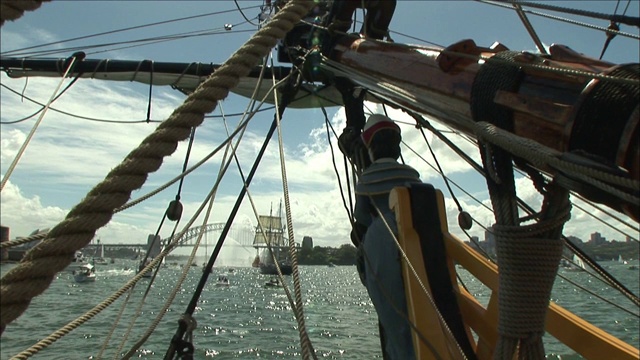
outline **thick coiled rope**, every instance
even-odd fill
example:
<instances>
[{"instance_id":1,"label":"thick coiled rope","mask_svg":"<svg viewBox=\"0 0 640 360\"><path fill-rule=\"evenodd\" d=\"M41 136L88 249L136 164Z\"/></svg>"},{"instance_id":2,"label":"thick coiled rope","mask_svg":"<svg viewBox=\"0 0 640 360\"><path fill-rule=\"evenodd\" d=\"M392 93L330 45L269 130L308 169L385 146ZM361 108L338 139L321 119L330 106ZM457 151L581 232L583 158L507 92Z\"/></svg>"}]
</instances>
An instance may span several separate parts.
<instances>
[{"instance_id":1,"label":"thick coiled rope","mask_svg":"<svg viewBox=\"0 0 640 360\"><path fill-rule=\"evenodd\" d=\"M13 21L23 16L25 11L33 11L39 8L42 4L42 2L49 1L51 0L2 0L0 3L0 27L4 24L5 20Z\"/></svg>"},{"instance_id":2,"label":"thick coiled rope","mask_svg":"<svg viewBox=\"0 0 640 360\"><path fill-rule=\"evenodd\" d=\"M91 190L83 200L70 211L65 219L51 230L47 238L28 252L20 263L0 280L0 332L27 309L32 298L42 293L48 288L56 273L64 269L71 263L72 255L78 250L86 246L95 235L95 231L109 222L115 209L125 204L130 197L132 191L141 187L146 180L148 174L159 169L165 156L171 155L176 149L178 142L188 138L193 127L197 127L203 122L205 114L214 110L218 101L225 98L231 89L237 85L240 78L248 75L250 71L302 17L307 14L314 2L309 0L294 0L291 1L188 97L182 105L135 149L97 185Z\"/></svg>"}]
</instances>

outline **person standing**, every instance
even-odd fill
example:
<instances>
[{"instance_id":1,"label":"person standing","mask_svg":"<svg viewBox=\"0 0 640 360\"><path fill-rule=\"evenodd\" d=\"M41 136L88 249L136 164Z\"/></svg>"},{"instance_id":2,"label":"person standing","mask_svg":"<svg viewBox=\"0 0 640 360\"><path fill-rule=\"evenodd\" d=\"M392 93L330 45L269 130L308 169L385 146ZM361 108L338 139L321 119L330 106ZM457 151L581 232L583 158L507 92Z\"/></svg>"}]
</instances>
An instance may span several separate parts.
<instances>
[{"instance_id":1,"label":"person standing","mask_svg":"<svg viewBox=\"0 0 640 360\"><path fill-rule=\"evenodd\" d=\"M368 118L361 135L362 142L368 153L371 163L362 173L356 186L356 195L354 236L360 240L359 248L364 258L364 268L363 281L378 315L381 327L381 335L384 339L384 351L389 358L406 360L415 358L410 326L407 317L407 307L401 268L400 253L394 238L397 234L397 225L394 212L389 208L389 193L394 187L421 182L418 172L410 166L398 162L400 155L401 132L399 126L386 116L379 114L373 114Z\"/></svg>"}]
</instances>

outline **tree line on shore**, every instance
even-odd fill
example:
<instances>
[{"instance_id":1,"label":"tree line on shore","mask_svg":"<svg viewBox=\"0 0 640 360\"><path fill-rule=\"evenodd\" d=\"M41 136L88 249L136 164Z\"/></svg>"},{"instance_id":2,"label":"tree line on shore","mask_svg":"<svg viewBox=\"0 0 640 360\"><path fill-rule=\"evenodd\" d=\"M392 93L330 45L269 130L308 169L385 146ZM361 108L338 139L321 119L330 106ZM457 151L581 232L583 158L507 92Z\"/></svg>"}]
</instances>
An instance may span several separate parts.
<instances>
[{"instance_id":1,"label":"tree line on shore","mask_svg":"<svg viewBox=\"0 0 640 360\"><path fill-rule=\"evenodd\" d=\"M338 247L328 247L316 246L312 248L300 248L298 255L298 265L355 265L356 261L356 248L350 244L344 244ZM621 255L625 260L630 259L638 259L640 256L638 242L619 242L613 241L597 244L577 242L577 245L585 251L589 256L598 261L616 260ZM135 250L126 248L120 248L122 249L107 251L105 257L126 258L134 258L138 254ZM169 255L168 259L180 260L189 256ZM571 256L568 252L566 255Z\"/></svg>"},{"instance_id":2,"label":"tree line on shore","mask_svg":"<svg viewBox=\"0 0 640 360\"><path fill-rule=\"evenodd\" d=\"M345 244L336 248L332 247L324 247L318 246L311 248L301 248L298 253L298 265L355 265L356 257L356 248L350 244ZM106 257L123 258L127 258L132 259L138 256L138 251L128 248L121 248L116 250L112 249L108 249L104 252ZM189 256L173 255L168 255L167 260L186 260ZM247 266L251 265L248 262Z\"/></svg>"}]
</instances>

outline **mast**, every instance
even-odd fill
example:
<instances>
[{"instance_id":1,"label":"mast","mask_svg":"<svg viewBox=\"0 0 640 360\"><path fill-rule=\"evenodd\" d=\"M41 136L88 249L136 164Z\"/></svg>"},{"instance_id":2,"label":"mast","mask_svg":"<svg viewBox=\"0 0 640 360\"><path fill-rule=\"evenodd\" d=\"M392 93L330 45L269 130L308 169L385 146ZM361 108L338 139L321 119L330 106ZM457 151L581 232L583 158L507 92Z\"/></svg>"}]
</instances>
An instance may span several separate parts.
<instances>
[{"instance_id":1,"label":"mast","mask_svg":"<svg viewBox=\"0 0 640 360\"><path fill-rule=\"evenodd\" d=\"M497 43L488 48L479 47L471 40L463 40L446 48L408 45L378 41L348 35L338 38L328 57L322 57L321 69L337 76L346 77L392 105L432 117L475 138L479 121L490 123L520 138L540 144L561 160L592 168L628 180L636 186L625 189L617 189L637 199L637 185L640 180L640 148L638 143L640 110L638 103L640 70L639 64L617 65L583 56L562 45L551 45L548 56L509 51L504 45ZM564 185L589 199L604 204L631 217L637 221L640 217L639 204L608 196L589 185L568 175ZM558 174L558 169L540 163L534 165L544 172Z\"/></svg>"},{"instance_id":2,"label":"mast","mask_svg":"<svg viewBox=\"0 0 640 360\"><path fill-rule=\"evenodd\" d=\"M199 84L203 82L222 65L193 62L189 63L167 62L160 62L144 60L86 59L75 61L72 71L68 72L68 77L73 78L99 79L104 80L134 82L159 86L169 86L187 95L193 92ZM0 70L5 72L9 78L34 77L51 77L58 78L64 76L64 69L68 68L71 58L46 58L42 59L2 57L0 61ZM271 85L267 82L259 82L261 73L264 78L282 80L291 74L291 67L285 66L271 66L267 67L257 66L250 71L247 77L240 79L239 84L230 91L242 96L250 98L258 85L257 98L263 98L270 90ZM292 108L303 108L340 105L339 95L335 88L311 83L301 84L303 91L296 94L294 99L287 105ZM265 98L265 102L274 104L273 96ZM310 92L318 96L309 96Z\"/></svg>"}]
</instances>

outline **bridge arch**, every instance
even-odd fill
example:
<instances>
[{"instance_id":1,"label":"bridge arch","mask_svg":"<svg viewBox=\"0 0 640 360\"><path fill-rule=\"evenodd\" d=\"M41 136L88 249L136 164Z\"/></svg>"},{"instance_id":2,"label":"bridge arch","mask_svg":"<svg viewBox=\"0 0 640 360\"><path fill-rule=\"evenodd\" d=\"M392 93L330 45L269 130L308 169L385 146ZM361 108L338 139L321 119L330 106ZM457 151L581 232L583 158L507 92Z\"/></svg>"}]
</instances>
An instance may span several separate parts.
<instances>
[{"instance_id":1,"label":"bridge arch","mask_svg":"<svg viewBox=\"0 0 640 360\"><path fill-rule=\"evenodd\" d=\"M193 246L200 232L204 230L204 236L209 233L223 230L226 224L227 223L210 223L205 225L197 226L189 228L182 238L180 240L177 246ZM247 226L245 227L236 227L235 229L233 225L228 235L230 237L237 241L242 246L251 246L253 243L253 229ZM163 245L168 243L171 239L170 237L161 240ZM211 244L210 240L208 243ZM217 242L216 238L215 242Z\"/></svg>"}]
</instances>

